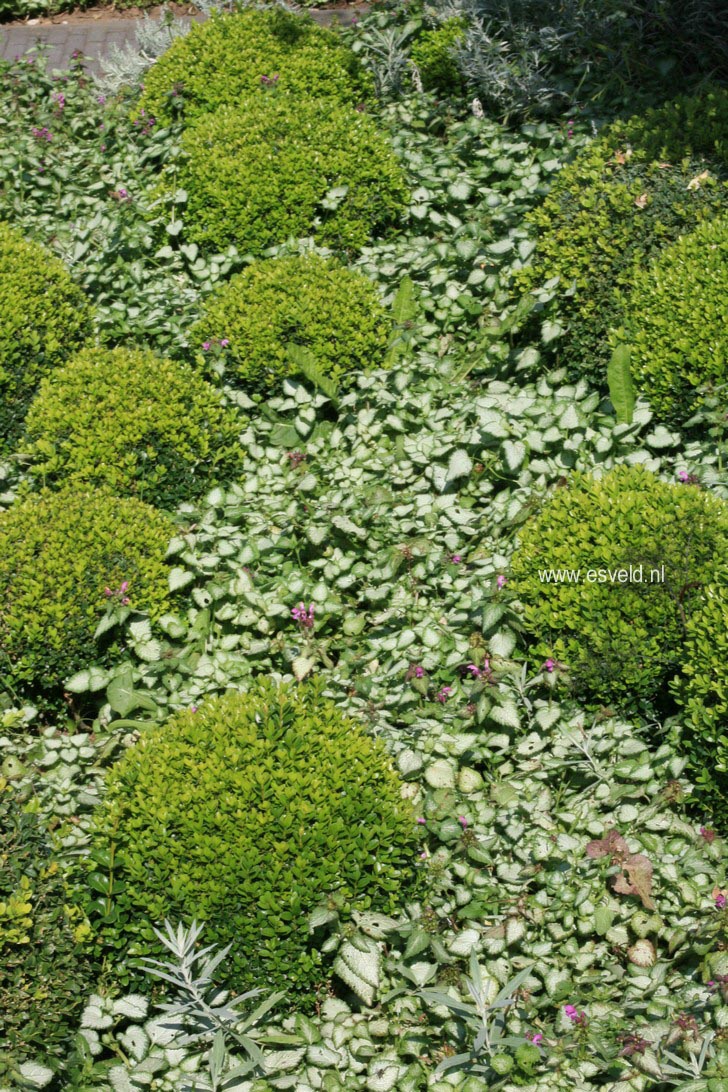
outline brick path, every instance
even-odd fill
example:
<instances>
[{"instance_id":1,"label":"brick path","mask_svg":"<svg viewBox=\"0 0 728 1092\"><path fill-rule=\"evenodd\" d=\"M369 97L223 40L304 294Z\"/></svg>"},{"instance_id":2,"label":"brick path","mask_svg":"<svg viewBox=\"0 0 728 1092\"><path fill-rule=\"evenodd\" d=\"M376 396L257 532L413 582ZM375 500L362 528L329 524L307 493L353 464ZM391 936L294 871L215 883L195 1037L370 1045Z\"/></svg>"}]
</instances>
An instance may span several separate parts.
<instances>
[{"instance_id":1,"label":"brick path","mask_svg":"<svg viewBox=\"0 0 728 1092\"><path fill-rule=\"evenodd\" d=\"M87 68L99 72L98 58L105 55L113 43L122 48L125 42L135 43L136 18L118 19L101 17L97 20L77 22L30 25L26 23L15 23L0 25L0 60L12 60L17 56L21 56L39 42L51 45L48 61L49 69L67 67L73 53L79 49L87 58ZM343 24L350 24L356 13L349 9L327 10L322 9L311 11L314 20L326 25L336 18ZM201 20L202 15L193 17Z\"/></svg>"}]
</instances>

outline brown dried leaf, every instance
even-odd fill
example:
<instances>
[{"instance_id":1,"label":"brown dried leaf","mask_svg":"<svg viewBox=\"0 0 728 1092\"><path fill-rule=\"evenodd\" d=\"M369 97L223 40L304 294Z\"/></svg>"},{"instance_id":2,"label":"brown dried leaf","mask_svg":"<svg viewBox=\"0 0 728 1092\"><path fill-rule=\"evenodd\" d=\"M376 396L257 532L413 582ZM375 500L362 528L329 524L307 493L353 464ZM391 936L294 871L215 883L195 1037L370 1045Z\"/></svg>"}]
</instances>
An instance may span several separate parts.
<instances>
[{"instance_id":1,"label":"brown dried leaf","mask_svg":"<svg viewBox=\"0 0 728 1092\"><path fill-rule=\"evenodd\" d=\"M635 199L634 205L640 209L644 209L647 204L648 198L646 193L643 193Z\"/></svg>"},{"instance_id":2,"label":"brown dried leaf","mask_svg":"<svg viewBox=\"0 0 728 1092\"><path fill-rule=\"evenodd\" d=\"M591 858L599 858L607 855L621 858L629 855L629 848L625 838L614 828L607 832L602 839L589 842L586 847L586 853Z\"/></svg>"},{"instance_id":3,"label":"brown dried leaf","mask_svg":"<svg viewBox=\"0 0 728 1092\"><path fill-rule=\"evenodd\" d=\"M651 897L652 887L653 867L648 858L640 854L633 854L625 860L622 871L615 876L614 891L621 894L639 896L645 909L655 909L655 904Z\"/></svg>"}]
</instances>

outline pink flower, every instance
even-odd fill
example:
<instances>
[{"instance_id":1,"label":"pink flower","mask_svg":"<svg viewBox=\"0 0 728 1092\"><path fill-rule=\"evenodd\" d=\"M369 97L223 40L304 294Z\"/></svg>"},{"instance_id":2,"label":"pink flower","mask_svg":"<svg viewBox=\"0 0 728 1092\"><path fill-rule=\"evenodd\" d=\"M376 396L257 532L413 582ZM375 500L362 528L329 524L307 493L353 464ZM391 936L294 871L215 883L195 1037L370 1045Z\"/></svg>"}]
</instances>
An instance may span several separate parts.
<instances>
[{"instance_id":1,"label":"pink flower","mask_svg":"<svg viewBox=\"0 0 728 1092\"><path fill-rule=\"evenodd\" d=\"M711 829L701 826L700 831L701 836L710 844L715 840L716 834L715 830Z\"/></svg>"},{"instance_id":2,"label":"pink flower","mask_svg":"<svg viewBox=\"0 0 728 1092\"><path fill-rule=\"evenodd\" d=\"M460 815L462 816L458 816L458 822L460 823L464 830L468 827L468 819L464 816Z\"/></svg>"},{"instance_id":3,"label":"pink flower","mask_svg":"<svg viewBox=\"0 0 728 1092\"><path fill-rule=\"evenodd\" d=\"M496 581L498 589L502 589L507 582L507 578L503 574L499 574Z\"/></svg>"},{"instance_id":4,"label":"pink flower","mask_svg":"<svg viewBox=\"0 0 728 1092\"><path fill-rule=\"evenodd\" d=\"M480 678L481 672L479 668L474 664L467 665L467 670L476 678Z\"/></svg>"},{"instance_id":5,"label":"pink flower","mask_svg":"<svg viewBox=\"0 0 728 1092\"><path fill-rule=\"evenodd\" d=\"M312 629L314 625L314 606L312 602L307 611L304 603L302 602L296 607L292 608L291 615L299 624L304 629Z\"/></svg>"},{"instance_id":6,"label":"pink flower","mask_svg":"<svg viewBox=\"0 0 728 1092\"><path fill-rule=\"evenodd\" d=\"M452 688L448 686L443 686L440 690L434 699L443 704L447 701L449 697L452 693Z\"/></svg>"},{"instance_id":7,"label":"pink flower","mask_svg":"<svg viewBox=\"0 0 728 1092\"><path fill-rule=\"evenodd\" d=\"M553 659L549 658L545 661L543 666L547 673L553 673L555 666L555 662Z\"/></svg>"},{"instance_id":8,"label":"pink flower","mask_svg":"<svg viewBox=\"0 0 728 1092\"><path fill-rule=\"evenodd\" d=\"M540 1045L543 1040L543 1034L539 1032L537 1033L529 1032L526 1034L526 1038L535 1045Z\"/></svg>"},{"instance_id":9,"label":"pink flower","mask_svg":"<svg viewBox=\"0 0 728 1092\"><path fill-rule=\"evenodd\" d=\"M576 1025L581 1026L585 1026L587 1022L586 1013L582 1011L580 1014L574 1005L568 1005L564 1006L564 1014Z\"/></svg>"},{"instance_id":10,"label":"pink flower","mask_svg":"<svg viewBox=\"0 0 728 1092\"><path fill-rule=\"evenodd\" d=\"M212 343L210 341L207 341L203 342L202 347L203 351L209 351L211 348Z\"/></svg>"},{"instance_id":11,"label":"pink flower","mask_svg":"<svg viewBox=\"0 0 728 1092\"><path fill-rule=\"evenodd\" d=\"M450 560L453 564L460 564L463 560L461 555L457 554L451 555Z\"/></svg>"},{"instance_id":12,"label":"pink flower","mask_svg":"<svg viewBox=\"0 0 728 1092\"><path fill-rule=\"evenodd\" d=\"M726 902L727 902L725 894L720 893L716 896L715 901L715 905L717 909L724 909L726 906Z\"/></svg>"},{"instance_id":13,"label":"pink flower","mask_svg":"<svg viewBox=\"0 0 728 1092\"><path fill-rule=\"evenodd\" d=\"M230 345L229 339L225 338L220 340L220 347L222 348L226 348Z\"/></svg>"},{"instance_id":14,"label":"pink flower","mask_svg":"<svg viewBox=\"0 0 728 1092\"><path fill-rule=\"evenodd\" d=\"M426 818L423 817L419 817L415 820L417 824L422 825L426 824Z\"/></svg>"},{"instance_id":15,"label":"pink flower","mask_svg":"<svg viewBox=\"0 0 728 1092\"><path fill-rule=\"evenodd\" d=\"M414 669L414 674L416 678L422 678L425 674L424 668L421 666L416 666Z\"/></svg>"}]
</instances>

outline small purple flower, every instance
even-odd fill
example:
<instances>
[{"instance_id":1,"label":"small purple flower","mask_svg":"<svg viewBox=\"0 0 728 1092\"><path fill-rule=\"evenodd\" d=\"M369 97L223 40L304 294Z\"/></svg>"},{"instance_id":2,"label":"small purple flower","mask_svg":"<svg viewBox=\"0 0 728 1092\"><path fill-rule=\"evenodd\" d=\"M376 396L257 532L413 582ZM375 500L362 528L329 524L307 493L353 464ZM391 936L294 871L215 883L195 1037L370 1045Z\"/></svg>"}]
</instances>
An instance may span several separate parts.
<instances>
[{"instance_id":1,"label":"small purple flower","mask_svg":"<svg viewBox=\"0 0 728 1092\"><path fill-rule=\"evenodd\" d=\"M471 673L475 678L481 678L481 671L476 665L471 663L471 664L467 665L467 671Z\"/></svg>"},{"instance_id":2,"label":"small purple flower","mask_svg":"<svg viewBox=\"0 0 728 1092\"><path fill-rule=\"evenodd\" d=\"M719 893L715 899L715 905L717 909L725 909L727 900L725 894Z\"/></svg>"},{"instance_id":3,"label":"small purple flower","mask_svg":"<svg viewBox=\"0 0 728 1092\"><path fill-rule=\"evenodd\" d=\"M416 666L414 669L414 676L418 678L422 678L425 674L424 668L421 666Z\"/></svg>"},{"instance_id":4,"label":"small purple flower","mask_svg":"<svg viewBox=\"0 0 728 1092\"><path fill-rule=\"evenodd\" d=\"M65 107L66 103L65 97L62 92L54 92L51 96L56 105L56 108L59 113L63 111Z\"/></svg>"},{"instance_id":5,"label":"small purple flower","mask_svg":"<svg viewBox=\"0 0 728 1092\"><path fill-rule=\"evenodd\" d=\"M464 816L460 815L462 816L458 816L458 821L463 828L463 830L467 829L468 825L468 819Z\"/></svg>"},{"instance_id":6,"label":"small purple flower","mask_svg":"<svg viewBox=\"0 0 728 1092\"><path fill-rule=\"evenodd\" d=\"M554 660L550 658L547 658L543 666L547 673L552 673L554 670L556 665Z\"/></svg>"},{"instance_id":7,"label":"small purple flower","mask_svg":"<svg viewBox=\"0 0 728 1092\"><path fill-rule=\"evenodd\" d=\"M229 339L225 338L219 341L219 343L221 348L226 348L230 345Z\"/></svg>"},{"instance_id":8,"label":"small purple flower","mask_svg":"<svg viewBox=\"0 0 728 1092\"><path fill-rule=\"evenodd\" d=\"M690 475L686 470L680 470L677 475L678 479L682 482L688 482Z\"/></svg>"},{"instance_id":9,"label":"small purple flower","mask_svg":"<svg viewBox=\"0 0 728 1092\"><path fill-rule=\"evenodd\" d=\"M448 686L443 686L440 690L435 696L435 700L443 704L447 702L448 699L452 693L452 688Z\"/></svg>"},{"instance_id":10,"label":"small purple flower","mask_svg":"<svg viewBox=\"0 0 728 1092\"><path fill-rule=\"evenodd\" d=\"M426 823L426 818L422 817L418 817L415 822L419 825L425 825Z\"/></svg>"},{"instance_id":11,"label":"small purple flower","mask_svg":"<svg viewBox=\"0 0 728 1092\"><path fill-rule=\"evenodd\" d=\"M567 1005L563 1007L565 1015L577 1026L585 1026L587 1022L586 1014L584 1011L580 1012L572 1005Z\"/></svg>"},{"instance_id":12,"label":"small purple flower","mask_svg":"<svg viewBox=\"0 0 728 1092\"><path fill-rule=\"evenodd\" d=\"M270 77L266 75L261 75L260 81L263 86L274 86L278 83L279 75L277 73Z\"/></svg>"},{"instance_id":13,"label":"small purple flower","mask_svg":"<svg viewBox=\"0 0 728 1092\"><path fill-rule=\"evenodd\" d=\"M451 563L456 564L460 564L463 559L461 555L457 554L453 554L450 558Z\"/></svg>"},{"instance_id":14,"label":"small purple flower","mask_svg":"<svg viewBox=\"0 0 728 1092\"><path fill-rule=\"evenodd\" d=\"M700 829L700 834L708 844L712 843L715 840L716 834L715 830L701 826Z\"/></svg>"},{"instance_id":15,"label":"small purple flower","mask_svg":"<svg viewBox=\"0 0 728 1092\"><path fill-rule=\"evenodd\" d=\"M97 103L103 106L106 102L106 96L100 93L97 97Z\"/></svg>"},{"instance_id":16,"label":"small purple flower","mask_svg":"<svg viewBox=\"0 0 728 1092\"><path fill-rule=\"evenodd\" d=\"M52 133L45 127L33 127L31 130L33 137L38 140L44 140L50 143L53 139Z\"/></svg>"},{"instance_id":17,"label":"small purple flower","mask_svg":"<svg viewBox=\"0 0 728 1092\"><path fill-rule=\"evenodd\" d=\"M543 1034L539 1032L535 1033L531 1032L526 1033L526 1037L529 1041L535 1045L540 1045L543 1040Z\"/></svg>"},{"instance_id":18,"label":"small purple flower","mask_svg":"<svg viewBox=\"0 0 728 1092\"><path fill-rule=\"evenodd\" d=\"M311 602L307 611L304 603L302 602L296 607L292 608L291 615L299 624L305 630L312 629L314 625L314 606Z\"/></svg>"},{"instance_id":19,"label":"small purple flower","mask_svg":"<svg viewBox=\"0 0 728 1092\"><path fill-rule=\"evenodd\" d=\"M212 348L212 343L210 341L207 341L203 342L202 347L203 351L208 351Z\"/></svg>"},{"instance_id":20,"label":"small purple flower","mask_svg":"<svg viewBox=\"0 0 728 1092\"><path fill-rule=\"evenodd\" d=\"M190 712L195 713L199 710L197 705L192 705L190 708Z\"/></svg>"}]
</instances>

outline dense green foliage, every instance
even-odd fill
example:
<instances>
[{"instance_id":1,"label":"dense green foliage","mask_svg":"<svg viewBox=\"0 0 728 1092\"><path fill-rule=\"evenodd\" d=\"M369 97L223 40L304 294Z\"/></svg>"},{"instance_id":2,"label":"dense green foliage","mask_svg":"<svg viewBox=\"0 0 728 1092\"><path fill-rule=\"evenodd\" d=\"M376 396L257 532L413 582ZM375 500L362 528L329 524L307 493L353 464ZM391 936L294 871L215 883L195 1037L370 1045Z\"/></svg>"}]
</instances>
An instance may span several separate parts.
<instances>
[{"instance_id":1,"label":"dense green foliage","mask_svg":"<svg viewBox=\"0 0 728 1092\"><path fill-rule=\"evenodd\" d=\"M28 691L49 689L55 696L64 678L79 667L98 658L101 652L94 640L94 633L112 597L127 599L132 608L159 616L168 602L167 566L163 560L173 527L170 521L152 508L132 498L118 498L109 492L71 485L55 493L47 491L17 503L0 515L0 636L2 689Z\"/></svg>"},{"instance_id":2,"label":"dense green foliage","mask_svg":"<svg viewBox=\"0 0 728 1092\"><path fill-rule=\"evenodd\" d=\"M706 587L715 581L717 568L728 549L728 505L689 485L663 483L642 466L619 466L600 478L578 475L549 498L542 511L525 526L512 561L512 590L522 604L524 623L536 639L537 653L556 660L568 672L576 691L623 706L635 698L652 699L682 664L686 621L705 602ZM576 579L543 575L566 570L579 574Z\"/></svg>"},{"instance_id":3,"label":"dense green foliage","mask_svg":"<svg viewBox=\"0 0 728 1092\"><path fill-rule=\"evenodd\" d=\"M283 95L259 92L235 107L223 107L213 114L200 117L185 132L181 142L186 155L179 167L179 181L188 194L189 238L196 243L221 250L232 242L241 251L259 255L267 248L288 238L313 234L319 243L345 250L358 250L372 234L378 234L393 226L405 207L406 191L403 175L385 138L379 134L371 119L350 106L306 98L291 99Z\"/></svg>"},{"instance_id":4,"label":"dense green foliage","mask_svg":"<svg viewBox=\"0 0 728 1092\"><path fill-rule=\"evenodd\" d=\"M81 942L85 929L82 916L69 905L63 873L53 855L50 838L34 808L32 794L26 787L19 791L0 775L0 1041L0 1081L10 1076L18 1063L38 1059L54 1068L66 1052L79 1023L86 996L94 982Z\"/></svg>"},{"instance_id":5,"label":"dense green foliage","mask_svg":"<svg viewBox=\"0 0 728 1092\"><path fill-rule=\"evenodd\" d=\"M608 355L607 330L619 322L620 310L616 290L629 291L637 273L655 260L663 248L704 220L722 212L728 203L727 174L721 158L699 159L717 146L725 148L726 95L712 97L704 115L690 100L654 112L647 118L615 123L561 171L544 203L528 217L536 232L537 246L532 263L516 275L515 284L522 290L537 289L558 275L560 282L556 301L547 313L567 331L558 344L561 359L574 373L602 377Z\"/></svg>"},{"instance_id":6,"label":"dense green foliage","mask_svg":"<svg viewBox=\"0 0 728 1092\"><path fill-rule=\"evenodd\" d=\"M437 21L456 15L455 7L385 4L345 33L377 87L376 118L412 191L392 218L393 232L364 244L350 268L366 275L368 300L392 308L385 364L361 354L337 386L310 364L317 352L298 347L295 372L238 391L226 310L220 305L214 326L194 328L242 269L260 291L257 338L279 312L266 279L288 269L302 296L306 255L332 261L320 230L349 193L327 178L320 208L289 230L271 205L273 230L262 249L198 242L178 123L157 123L139 101L139 82L164 45L165 27L143 25L144 52L110 58L110 79L100 87L75 63L60 81L40 59L0 67L0 215L28 237L48 244L92 303L100 342L180 359L188 353L233 404L241 426L242 463L235 479L184 505L167 553L171 604L140 616L123 578L104 591L98 641L89 640L62 702L0 671L0 767L51 834L52 850L75 907L88 907L95 935L77 954L95 959L99 976L58 1077L42 1071L34 1047L16 1085L50 1091L153 1086L159 1092L225 1087L229 1092L581 1092L628 1085L633 1092L684 1086L711 1092L728 1081L725 847L725 526L711 532L706 512L725 512L728 426L717 388L691 420L689 432L657 423L647 400L634 403L624 369L610 371L609 395L557 364L571 302L555 284L518 301L512 279L534 255L527 220L565 164L593 143L592 111L641 113L611 128L616 142L594 175L672 163L674 202L690 201L709 184L699 215L669 218L643 267L725 205L718 198L725 171L725 92L682 101L657 115L630 99L629 78L659 95L670 57L647 53L632 73L621 62L631 56L646 0L468 0L467 28L456 50L466 95L419 92L411 58L423 42L442 42ZM608 552L617 535L690 568L672 586L623 585L617 572L607 606L636 688L616 689L624 721L569 675L539 624L529 644L520 604L518 579L508 569L520 528L531 529L545 494L568 495L615 468L633 477L590 554ZM374 903L318 888L346 852L346 874L361 883L392 863L387 829L354 875L377 795L333 798L310 740L275 748L279 816L231 802L224 786L252 783L249 747L234 748L233 714L198 747L199 721L215 703L243 703L261 679L316 681L294 716L352 716L385 746L403 780L390 776L392 812L401 853ZM180 920L211 911L202 944L232 943L208 978L226 985L226 967L252 961L262 986L298 974L302 993L238 1000L248 1023L226 1010L227 997L185 980L186 1029L203 1036L172 1045L157 1002L175 1003L182 970L206 955L195 942L168 964L171 979L146 980L135 955L146 950L166 959L186 946ZM129 800L146 838L129 825L122 853L133 859L135 876L123 875L113 834L94 839L94 820L107 813L106 777L131 793L132 772L149 760ZM312 830L296 819L313 801L299 791L304 758L323 819L371 803L343 833ZM313 881L262 875L303 825ZM27 459L0 460L0 509L20 512L29 484ZM296 106L284 73L264 68L245 94ZM579 103L556 120L504 126L493 119ZM589 504L573 503L563 537L588 540ZM564 637L575 643L602 625L596 607L584 626L577 602ZM242 950L230 912L257 882ZM360 332L370 319L352 295L339 324ZM133 392L108 395L134 436ZM339 283L331 277L304 314L319 319ZM169 912L171 947L157 943L151 913ZM330 761L339 773L359 728L345 734ZM690 66L688 35L673 71L674 92ZM298 195L308 180L309 159L290 166ZM13 930L25 914L22 888L12 901ZM253 1059L255 1042L266 1052L253 1073L234 1068ZM175 436L200 424L183 406ZM711 1L687 0L683 26ZM194 882L200 901L166 897ZM185 738L184 755L166 742L169 727ZM225 147L207 148L210 180ZM67 568L82 542L68 530ZM656 632L659 619L675 647L664 649ZM23 611L28 630L37 616L33 602ZM274 951L273 932L283 923L283 943Z\"/></svg>"},{"instance_id":7,"label":"dense green foliage","mask_svg":"<svg viewBox=\"0 0 728 1092\"><path fill-rule=\"evenodd\" d=\"M202 317L189 334L194 348L218 340L230 341L225 348L226 377L248 389L270 393L284 376L296 371L286 349L291 343L309 351L321 373L338 384L353 370L380 366L388 341L388 321L376 287L365 277L333 261L311 254L253 263L205 301Z\"/></svg>"},{"instance_id":8,"label":"dense green foliage","mask_svg":"<svg viewBox=\"0 0 728 1092\"><path fill-rule=\"evenodd\" d=\"M204 23L195 25L188 34L177 39L147 73L140 107L153 116L169 120L183 113L185 121L223 106L237 107L241 101L263 85L271 87L271 93L293 98L303 95L357 104L368 94L368 83L355 56L330 29L317 26L312 20L276 7L263 10L249 9L226 15L217 14Z\"/></svg>"},{"instance_id":9,"label":"dense green foliage","mask_svg":"<svg viewBox=\"0 0 728 1092\"><path fill-rule=\"evenodd\" d=\"M20 431L27 408L41 377L65 361L72 352L90 337L92 328L89 306L82 293L73 283L65 265L38 244L25 240L19 232L5 223L0 223L0 448L9 447Z\"/></svg>"},{"instance_id":10,"label":"dense green foliage","mask_svg":"<svg viewBox=\"0 0 728 1092\"><path fill-rule=\"evenodd\" d=\"M415 41L411 50L411 60L417 66L423 87L427 91L431 90L441 93L456 93L462 89L462 78L458 69L456 58L457 49L464 37L465 23L463 19L456 18L448 20L436 27L424 30Z\"/></svg>"},{"instance_id":11,"label":"dense green foliage","mask_svg":"<svg viewBox=\"0 0 728 1092\"><path fill-rule=\"evenodd\" d=\"M96 845L114 852L115 932L132 929L142 913L155 924L166 918L205 920L209 941L236 942L225 970L234 988L278 983L293 991L310 990L326 976L318 954L311 951L304 920L321 899L334 892L351 906L388 911L399 905L414 881L415 824L412 812L401 800L399 781L381 747L314 689L279 689L264 683L247 693L234 691L172 718L165 726L145 735L112 770L97 824Z\"/></svg>"},{"instance_id":12,"label":"dense green foliage","mask_svg":"<svg viewBox=\"0 0 728 1092\"><path fill-rule=\"evenodd\" d=\"M728 381L728 367L726 357L726 331L728 327L728 218L705 221L693 232L666 249L651 267L636 273L632 291L621 299L625 325L611 334L610 343L626 342L630 348L630 365L635 382L660 418L680 422L692 416L704 399L699 389L709 384L720 386Z\"/></svg>"},{"instance_id":13,"label":"dense green foliage","mask_svg":"<svg viewBox=\"0 0 728 1092\"><path fill-rule=\"evenodd\" d=\"M728 829L728 675L725 668L728 654L728 575L723 569L720 583L708 590L703 606L692 614L687 624L687 637L684 648L681 678L676 682L675 691L685 711L686 729L683 738L683 746L690 758L692 775L708 798L722 829Z\"/></svg>"},{"instance_id":14,"label":"dense green foliage","mask_svg":"<svg viewBox=\"0 0 728 1092\"><path fill-rule=\"evenodd\" d=\"M239 442L240 424L233 412L221 406L219 394L187 365L157 357L154 353L124 349L106 350L87 349L43 382L28 414L22 452L34 458L30 473L45 485L58 486L67 480L99 486L107 485L118 495L132 495L158 507L169 508L198 496L216 482L236 478L244 455Z\"/></svg>"}]
</instances>

